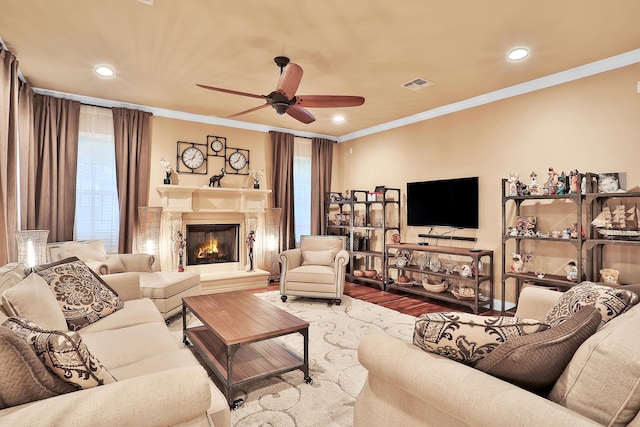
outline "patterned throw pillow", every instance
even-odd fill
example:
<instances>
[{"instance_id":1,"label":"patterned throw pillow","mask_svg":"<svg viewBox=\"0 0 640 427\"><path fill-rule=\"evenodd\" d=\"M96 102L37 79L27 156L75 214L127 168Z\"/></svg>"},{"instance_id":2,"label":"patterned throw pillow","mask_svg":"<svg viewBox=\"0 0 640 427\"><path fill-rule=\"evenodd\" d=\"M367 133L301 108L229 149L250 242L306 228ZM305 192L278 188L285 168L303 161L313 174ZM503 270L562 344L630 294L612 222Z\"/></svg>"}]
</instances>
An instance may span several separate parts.
<instances>
[{"instance_id":1,"label":"patterned throw pillow","mask_svg":"<svg viewBox=\"0 0 640 427\"><path fill-rule=\"evenodd\" d=\"M1 409L51 397L74 391L78 389L64 381L47 369L28 343L21 337L6 327L0 325L0 409Z\"/></svg>"},{"instance_id":2,"label":"patterned throw pillow","mask_svg":"<svg viewBox=\"0 0 640 427\"><path fill-rule=\"evenodd\" d=\"M545 316L544 322L554 327L567 320L575 314L581 307L589 305L594 305L599 311L602 317L600 326L619 315L623 313L633 306L638 303L638 295L630 290L625 290L624 287L611 287L590 282L584 282L579 285L573 287L563 294Z\"/></svg>"},{"instance_id":3,"label":"patterned throw pillow","mask_svg":"<svg viewBox=\"0 0 640 427\"><path fill-rule=\"evenodd\" d=\"M34 323L22 318L10 317L3 324L21 337L32 346L39 359L54 373L64 381L79 388L85 389L115 382L115 378L108 371L89 351L78 333L73 331L52 331L44 330Z\"/></svg>"},{"instance_id":4,"label":"patterned throw pillow","mask_svg":"<svg viewBox=\"0 0 640 427\"><path fill-rule=\"evenodd\" d=\"M425 350L462 363L472 366L487 355L500 344L511 338L547 330L549 326L536 320L510 317L483 316L461 312L425 313L417 318L415 324L413 343Z\"/></svg>"},{"instance_id":5,"label":"patterned throw pillow","mask_svg":"<svg viewBox=\"0 0 640 427\"><path fill-rule=\"evenodd\" d=\"M49 264L34 267L34 271L45 279L51 290L54 294L63 312L70 330L76 331L89 324L97 321L122 308L124 304L116 292L112 289L96 274L85 264L76 257L72 257Z\"/></svg>"},{"instance_id":6,"label":"patterned throw pillow","mask_svg":"<svg viewBox=\"0 0 640 427\"><path fill-rule=\"evenodd\" d=\"M486 357L476 364L475 368L529 390L536 391L547 391L558 379L576 351L586 339L595 333L600 323L601 316L598 310L593 306L586 306L568 320L556 327L534 334L514 338L505 343L500 345Z\"/></svg>"}]
</instances>

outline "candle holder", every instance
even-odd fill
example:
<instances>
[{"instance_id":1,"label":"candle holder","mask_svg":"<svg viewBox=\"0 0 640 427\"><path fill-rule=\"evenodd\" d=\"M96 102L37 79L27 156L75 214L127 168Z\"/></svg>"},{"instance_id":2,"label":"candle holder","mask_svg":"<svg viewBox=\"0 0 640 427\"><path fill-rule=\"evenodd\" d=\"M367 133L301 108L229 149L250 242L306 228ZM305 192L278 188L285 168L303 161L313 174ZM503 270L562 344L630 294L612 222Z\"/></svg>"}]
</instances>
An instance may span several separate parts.
<instances>
[{"instance_id":1,"label":"candle holder","mask_svg":"<svg viewBox=\"0 0 640 427\"><path fill-rule=\"evenodd\" d=\"M49 231L50 230L23 230L17 232L16 235L18 250L18 261L30 267L46 263L46 247Z\"/></svg>"}]
</instances>

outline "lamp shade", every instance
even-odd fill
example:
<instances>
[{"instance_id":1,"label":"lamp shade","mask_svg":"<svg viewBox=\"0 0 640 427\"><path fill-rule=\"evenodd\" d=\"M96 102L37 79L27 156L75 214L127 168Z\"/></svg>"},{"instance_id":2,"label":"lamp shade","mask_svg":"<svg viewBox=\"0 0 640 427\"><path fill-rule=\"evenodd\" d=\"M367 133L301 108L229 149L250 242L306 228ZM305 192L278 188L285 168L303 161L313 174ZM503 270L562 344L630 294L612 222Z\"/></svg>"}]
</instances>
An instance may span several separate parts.
<instances>
[{"instance_id":1,"label":"lamp shade","mask_svg":"<svg viewBox=\"0 0 640 427\"><path fill-rule=\"evenodd\" d=\"M18 248L18 261L30 267L41 264L45 264L47 262L46 255L46 247L49 231L50 230L21 230L16 233L17 244Z\"/></svg>"}]
</instances>

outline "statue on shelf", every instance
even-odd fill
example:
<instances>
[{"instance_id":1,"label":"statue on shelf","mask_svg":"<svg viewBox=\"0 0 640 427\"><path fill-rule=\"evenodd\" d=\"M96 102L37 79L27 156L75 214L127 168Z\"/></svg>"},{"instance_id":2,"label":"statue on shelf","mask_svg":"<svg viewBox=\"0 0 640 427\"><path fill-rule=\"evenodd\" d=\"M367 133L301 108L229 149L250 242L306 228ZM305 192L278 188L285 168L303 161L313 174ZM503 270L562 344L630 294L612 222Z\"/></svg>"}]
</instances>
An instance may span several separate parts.
<instances>
[{"instance_id":1,"label":"statue on shelf","mask_svg":"<svg viewBox=\"0 0 640 427\"><path fill-rule=\"evenodd\" d=\"M210 177L209 186L210 187L214 187L217 182L217 187L221 187L221 180L226 174L224 168L221 168L221 173Z\"/></svg>"},{"instance_id":2,"label":"statue on shelf","mask_svg":"<svg viewBox=\"0 0 640 427\"><path fill-rule=\"evenodd\" d=\"M533 196L542 194L541 193L539 184L537 182L537 175L534 170L530 175L529 194Z\"/></svg>"},{"instance_id":3,"label":"statue on shelf","mask_svg":"<svg viewBox=\"0 0 640 427\"><path fill-rule=\"evenodd\" d=\"M182 232L178 231L177 233L176 248L178 252L178 272L184 272L183 255L184 257L184 249L186 246L186 240L183 236Z\"/></svg>"},{"instance_id":4,"label":"statue on shelf","mask_svg":"<svg viewBox=\"0 0 640 427\"><path fill-rule=\"evenodd\" d=\"M249 263L250 261L249 270L250 272L254 271L254 254L253 250L255 239L255 231L251 230L248 235L246 239L246 243L249 251Z\"/></svg>"}]
</instances>

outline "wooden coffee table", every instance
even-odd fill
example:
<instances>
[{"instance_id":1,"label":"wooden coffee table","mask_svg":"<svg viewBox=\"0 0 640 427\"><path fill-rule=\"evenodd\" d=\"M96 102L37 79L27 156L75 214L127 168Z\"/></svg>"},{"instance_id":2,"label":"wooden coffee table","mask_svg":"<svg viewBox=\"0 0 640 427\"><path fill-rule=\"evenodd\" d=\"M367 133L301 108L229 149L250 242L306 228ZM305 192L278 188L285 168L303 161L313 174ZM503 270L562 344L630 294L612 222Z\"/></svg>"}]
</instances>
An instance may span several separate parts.
<instances>
[{"instance_id":1,"label":"wooden coffee table","mask_svg":"<svg viewBox=\"0 0 640 427\"><path fill-rule=\"evenodd\" d=\"M235 409L243 403L243 399L233 400L236 389L250 382L298 369L302 370L306 382L311 383L308 361L308 331L309 323L245 291L230 292L188 297L183 298L183 341L188 347L191 343L222 383L225 395L231 408ZM281 345L273 338L298 332L304 337L304 353L303 358ZM187 309L203 323L203 326L187 328L186 319Z\"/></svg>"}]
</instances>

